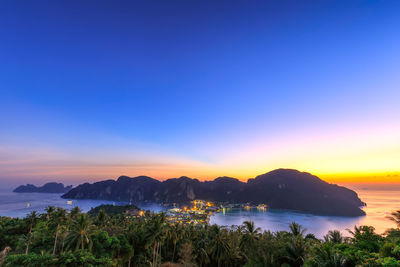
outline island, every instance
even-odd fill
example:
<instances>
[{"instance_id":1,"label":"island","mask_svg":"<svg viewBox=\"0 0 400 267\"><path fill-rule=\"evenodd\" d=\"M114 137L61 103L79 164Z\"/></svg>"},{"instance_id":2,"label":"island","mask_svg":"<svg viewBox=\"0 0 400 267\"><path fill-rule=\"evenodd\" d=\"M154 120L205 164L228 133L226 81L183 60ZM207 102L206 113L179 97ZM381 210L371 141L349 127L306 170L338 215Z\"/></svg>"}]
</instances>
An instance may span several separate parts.
<instances>
[{"instance_id":1,"label":"island","mask_svg":"<svg viewBox=\"0 0 400 267\"><path fill-rule=\"evenodd\" d=\"M13 190L13 192L20 193L65 193L72 189L72 185L66 186L64 188L64 184L62 183L51 182L38 187L34 185L30 184L24 185L19 186Z\"/></svg>"},{"instance_id":2,"label":"island","mask_svg":"<svg viewBox=\"0 0 400 267\"><path fill-rule=\"evenodd\" d=\"M250 179L246 183L232 177L220 177L210 181L202 181L186 177L175 178L162 181L146 176L130 177L122 176L115 180L107 180L94 183L84 183L72 189L61 197L71 199L98 199L116 201L124 201L132 203L145 202L152 202L165 204L184 205L196 199L229 205L240 203L247 203L251 205L266 205L269 209L288 210L321 215L342 216L361 216L366 214L361 208L365 205L359 198L356 192L345 187L328 183L309 173L291 169L277 169Z\"/></svg>"}]
</instances>

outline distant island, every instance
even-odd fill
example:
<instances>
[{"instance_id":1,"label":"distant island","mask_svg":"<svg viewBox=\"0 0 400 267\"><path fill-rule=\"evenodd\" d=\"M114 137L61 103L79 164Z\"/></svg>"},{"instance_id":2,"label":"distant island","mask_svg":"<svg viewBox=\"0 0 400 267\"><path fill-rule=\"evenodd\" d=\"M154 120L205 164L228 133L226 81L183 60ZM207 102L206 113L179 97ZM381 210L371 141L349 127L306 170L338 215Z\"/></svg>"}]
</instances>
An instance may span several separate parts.
<instances>
[{"instance_id":1,"label":"distant island","mask_svg":"<svg viewBox=\"0 0 400 267\"><path fill-rule=\"evenodd\" d=\"M181 204L197 199L222 203L239 203L266 204L271 209L289 210L320 215L347 216L362 216L366 213L360 208L365 205L358 197L357 193L345 187L328 183L309 173L291 169L277 169L244 182L230 177L219 177L212 181L202 181L185 177L169 179L163 182L147 176L140 176L132 178L123 175L116 180L107 180L94 183L84 183L72 189L61 197L75 199L97 199L117 201L138 202L172 203Z\"/></svg>"},{"instance_id":2,"label":"distant island","mask_svg":"<svg viewBox=\"0 0 400 267\"><path fill-rule=\"evenodd\" d=\"M59 183L51 182L38 187L34 185L30 184L24 185L19 186L13 190L13 192L22 193L32 193L36 192L41 193L65 193L72 189L72 185L66 186L64 187L63 183Z\"/></svg>"}]
</instances>

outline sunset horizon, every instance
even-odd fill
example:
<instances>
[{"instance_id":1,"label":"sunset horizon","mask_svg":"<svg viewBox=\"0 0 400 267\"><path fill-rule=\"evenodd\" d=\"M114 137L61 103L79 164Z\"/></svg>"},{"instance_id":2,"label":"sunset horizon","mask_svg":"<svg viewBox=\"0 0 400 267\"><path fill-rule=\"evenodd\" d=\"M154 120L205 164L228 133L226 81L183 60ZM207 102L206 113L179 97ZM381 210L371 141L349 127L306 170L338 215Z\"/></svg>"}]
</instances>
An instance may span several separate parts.
<instances>
[{"instance_id":1,"label":"sunset horizon","mask_svg":"<svg viewBox=\"0 0 400 267\"><path fill-rule=\"evenodd\" d=\"M277 169L290 169L297 170L301 172L309 173L329 183L348 186L358 186L367 185L371 186L375 185L382 188L388 188L392 187L396 188L400 186L399 178L400 174L396 172L390 173L375 173L371 174L355 173L346 174L340 173L330 174L313 172L299 168L290 168L280 167L256 171L245 173L251 173L248 175L240 174L241 172L234 173L232 172L219 172L191 171L179 171L180 168L176 168L177 170L170 171L162 170L155 172L150 170L141 172L136 170L132 172L122 171L120 172L114 171L98 174L81 174L87 172L87 169L75 175L67 174L62 175L58 174L52 174L23 177L16 176L9 179L5 179L0 182L2 186L8 185L11 187L21 184L27 184L42 185L49 182L58 182L67 185L71 184L75 186L87 182L92 183L110 179L115 180L121 176L133 177L146 176L162 181L175 178L186 177L203 181L211 181L221 177L230 177L246 183L248 180ZM204 173L199 175L198 173Z\"/></svg>"},{"instance_id":2,"label":"sunset horizon","mask_svg":"<svg viewBox=\"0 0 400 267\"><path fill-rule=\"evenodd\" d=\"M91 266L102 267L285 267L357 266L400 267L400 1L319 0L28 0L0 1L0 266L25 267Z\"/></svg>"},{"instance_id":3,"label":"sunset horizon","mask_svg":"<svg viewBox=\"0 0 400 267\"><path fill-rule=\"evenodd\" d=\"M94 8L89 2L66 9L64 3L49 3L40 7L32 4L21 6L8 3L2 15L3 25L1 48L7 52L2 55L0 112L7 115L0 118L0 180L77 180L111 178L124 174L134 176L142 174L162 179L184 175L206 179L224 175L246 179L276 168L291 168L309 172L329 181L400 183L400 105L399 45L398 30L400 24L390 4L367 3L363 4L337 2L304 4L262 3L247 4L237 1L226 6L222 1L209 10L208 4L174 5L161 4L156 7L143 3L120 3L124 10L103 2Z\"/></svg>"}]
</instances>

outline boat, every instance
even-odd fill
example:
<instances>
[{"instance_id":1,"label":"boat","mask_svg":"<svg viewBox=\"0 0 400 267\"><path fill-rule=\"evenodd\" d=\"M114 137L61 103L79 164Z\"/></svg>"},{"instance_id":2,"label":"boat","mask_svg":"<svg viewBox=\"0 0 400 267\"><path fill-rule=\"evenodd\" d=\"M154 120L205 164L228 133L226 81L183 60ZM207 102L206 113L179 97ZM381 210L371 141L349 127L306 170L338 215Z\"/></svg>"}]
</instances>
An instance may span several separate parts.
<instances>
[{"instance_id":1,"label":"boat","mask_svg":"<svg viewBox=\"0 0 400 267\"><path fill-rule=\"evenodd\" d=\"M257 209L262 209L263 210L267 209L267 205L265 204L259 204L257 207Z\"/></svg>"}]
</instances>

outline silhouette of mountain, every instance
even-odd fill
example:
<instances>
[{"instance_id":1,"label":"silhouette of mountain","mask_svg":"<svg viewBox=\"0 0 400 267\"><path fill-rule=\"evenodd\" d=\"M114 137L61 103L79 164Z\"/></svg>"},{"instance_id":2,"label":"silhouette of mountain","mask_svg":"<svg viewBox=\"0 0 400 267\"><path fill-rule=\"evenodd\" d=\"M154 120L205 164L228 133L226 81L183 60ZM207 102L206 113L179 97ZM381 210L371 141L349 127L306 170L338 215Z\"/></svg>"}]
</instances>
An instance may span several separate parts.
<instances>
[{"instance_id":1,"label":"silhouette of mountain","mask_svg":"<svg viewBox=\"0 0 400 267\"><path fill-rule=\"evenodd\" d=\"M51 183L47 183L40 187L36 187L36 186L31 184L23 185L19 186L13 190L13 192L22 193L31 193L35 192L46 193L65 193L72 189L72 185L64 187L65 186L61 183L49 182Z\"/></svg>"},{"instance_id":2,"label":"silhouette of mountain","mask_svg":"<svg viewBox=\"0 0 400 267\"><path fill-rule=\"evenodd\" d=\"M90 199L100 199L118 201L138 202L145 201L161 203L186 203L194 199L200 199L219 202L236 203L266 204L272 209L280 209L324 215L351 216L360 216L366 214L360 207L365 205L358 197L357 193L347 188L326 182L315 176L308 173L290 169L277 169L244 182L228 177L219 177L212 181L199 182L199 180L186 177L174 178L162 182L146 176L131 178L123 175L116 180L107 180L92 184L86 183L78 186L61 197L67 198Z\"/></svg>"}]
</instances>

